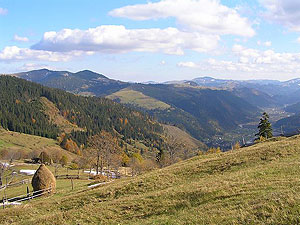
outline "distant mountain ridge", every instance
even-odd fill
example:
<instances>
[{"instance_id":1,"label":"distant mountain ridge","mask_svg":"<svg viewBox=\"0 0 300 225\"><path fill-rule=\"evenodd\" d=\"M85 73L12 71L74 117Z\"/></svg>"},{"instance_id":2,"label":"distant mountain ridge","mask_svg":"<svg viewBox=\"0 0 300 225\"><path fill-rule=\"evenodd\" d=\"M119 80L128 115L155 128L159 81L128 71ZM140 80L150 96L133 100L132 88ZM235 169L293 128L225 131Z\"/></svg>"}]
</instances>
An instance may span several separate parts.
<instances>
[{"instance_id":1,"label":"distant mountain ridge","mask_svg":"<svg viewBox=\"0 0 300 225\"><path fill-rule=\"evenodd\" d=\"M229 89L201 86L195 81L185 81L180 83L168 84L158 84L151 82L145 84L124 82L111 79L101 74L86 70L75 73L64 71L54 71L44 69L14 74L12 75L47 86L58 88L72 93L87 96L95 96L108 97L117 102L121 102L136 109L144 111L155 117L161 122L177 126L191 134L195 138L206 143L211 143L211 137L217 134L220 135L225 132L229 132L237 128L241 124L250 122L260 114L260 110L258 107L247 100L247 96L239 95ZM212 79L206 78L212 82ZM230 146L229 143L226 148Z\"/></svg>"},{"instance_id":2,"label":"distant mountain ridge","mask_svg":"<svg viewBox=\"0 0 300 225\"><path fill-rule=\"evenodd\" d=\"M31 71L12 74L11 75L34 82L50 87L57 88L77 94L86 95L90 95L103 96L114 92L126 87L131 84L124 82L110 79L103 75L87 70L85 70L74 73L67 71L53 71L46 69L42 69L40 70L35 70Z\"/></svg>"},{"instance_id":3,"label":"distant mountain ridge","mask_svg":"<svg viewBox=\"0 0 300 225\"><path fill-rule=\"evenodd\" d=\"M169 81L162 83L168 85L175 85L177 84L203 87L210 88L215 88L228 90L252 104L261 107L268 107L276 105L293 104L298 102L298 97L300 93L300 78L296 78L288 81L268 80L242 80L218 79L207 76L205 77L200 77L189 80ZM42 69L18 73L11 75L51 87L62 89L77 94L86 95L105 96L130 86L134 83L125 82L111 79L101 74L87 70L74 73L67 71L53 71L46 69ZM147 85L156 84L162 84L154 81L150 81L142 83Z\"/></svg>"}]
</instances>

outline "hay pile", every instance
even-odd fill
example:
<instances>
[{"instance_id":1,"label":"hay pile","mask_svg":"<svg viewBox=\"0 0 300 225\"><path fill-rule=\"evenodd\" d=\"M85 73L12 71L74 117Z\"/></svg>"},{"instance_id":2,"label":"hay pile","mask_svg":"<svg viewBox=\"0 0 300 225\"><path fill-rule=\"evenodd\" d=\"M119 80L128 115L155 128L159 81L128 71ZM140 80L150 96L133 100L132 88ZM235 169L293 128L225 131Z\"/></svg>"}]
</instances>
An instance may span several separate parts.
<instances>
[{"instance_id":1,"label":"hay pile","mask_svg":"<svg viewBox=\"0 0 300 225\"><path fill-rule=\"evenodd\" d=\"M52 193L55 191L56 185L56 180L54 176L50 170L43 164L42 163L34 175L32 179L32 186L34 191L38 191L50 188L51 186L51 190L50 193ZM48 191L43 191L36 193L39 194L43 192L50 192Z\"/></svg>"}]
</instances>

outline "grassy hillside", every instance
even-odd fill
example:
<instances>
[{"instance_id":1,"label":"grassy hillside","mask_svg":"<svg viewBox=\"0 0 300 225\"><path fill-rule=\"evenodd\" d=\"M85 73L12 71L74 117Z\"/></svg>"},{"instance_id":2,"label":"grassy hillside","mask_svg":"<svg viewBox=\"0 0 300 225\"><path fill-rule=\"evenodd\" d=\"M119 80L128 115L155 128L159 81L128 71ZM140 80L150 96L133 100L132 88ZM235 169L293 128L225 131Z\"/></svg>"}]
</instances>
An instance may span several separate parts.
<instances>
[{"instance_id":1,"label":"grassy hillside","mask_svg":"<svg viewBox=\"0 0 300 225\"><path fill-rule=\"evenodd\" d=\"M158 109L162 109L162 110L171 108L170 107L170 105L158 100L145 95L143 93L126 88L107 96L109 99L117 101L124 104L129 104L133 105L137 107L144 108L148 110Z\"/></svg>"},{"instance_id":2,"label":"grassy hillside","mask_svg":"<svg viewBox=\"0 0 300 225\"><path fill-rule=\"evenodd\" d=\"M194 150L199 151L199 149L203 150L207 149L207 146L205 144L194 138L186 132L175 126L167 125L163 125L164 129L167 134L167 135L171 136L177 140L179 142L183 143L188 147L191 149L196 149Z\"/></svg>"},{"instance_id":3,"label":"grassy hillside","mask_svg":"<svg viewBox=\"0 0 300 225\"><path fill-rule=\"evenodd\" d=\"M47 150L49 152L55 152L57 151L62 153L68 156L69 160L75 157L75 155L61 148L55 140L37 136L20 133L16 132L8 131L2 128L0 128L0 152L5 149L8 150L14 150L23 152L28 153L35 151Z\"/></svg>"},{"instance_id":4,"label":"grassy hillside","mask_svg":"<svg viewBox=\"0 0 300 225\"><path fill-rule=\"evenodd\" d=\"M59 194L36 200L24 205L0 211L0 224L125 224L296 224L300 222L299 216L300 210L300 175L299 171L300 161L300 136L290 138L271 141L230 152L217 154L199 156L173 165L169 167L151 172L132 179L128 178L111 183L97 189L84 192L74 191L63 195Z\"/></svg>"},{"instance_id":5,"label":"grassy hillside","mask_svg":"<svg viewBox=\"0 0 300 225\"><path fill-rule=\"evenodd\" d=\"M84 129L79 127L75 124L72 123L64 117L61 114L58 108L50 101L46 98L44 97L42 97L39 99L43 106L44 112L47 116L50 122L56 125L63 131L67 133L71 133L73 131L84 131Z\"/></svg>"}]
</instances>

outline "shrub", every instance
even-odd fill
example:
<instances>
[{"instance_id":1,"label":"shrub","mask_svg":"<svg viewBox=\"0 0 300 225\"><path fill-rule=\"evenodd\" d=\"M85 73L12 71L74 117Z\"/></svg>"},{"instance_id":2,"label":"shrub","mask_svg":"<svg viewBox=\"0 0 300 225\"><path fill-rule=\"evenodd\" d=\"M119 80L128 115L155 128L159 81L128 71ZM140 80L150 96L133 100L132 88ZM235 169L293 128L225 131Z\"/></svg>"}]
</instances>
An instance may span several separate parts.
<instances>
[{"instance_id":1,"label":"shrub","mask_svg":"<svg viewBox=\"0 0 300 225\"><path fill-rule=\"evenodd\" d=\"M64 168L65 164L66 166L68 162L68 159L66 155L63 155L61 159L60 158L60 163Z\"/></svg>"}]
</instances>

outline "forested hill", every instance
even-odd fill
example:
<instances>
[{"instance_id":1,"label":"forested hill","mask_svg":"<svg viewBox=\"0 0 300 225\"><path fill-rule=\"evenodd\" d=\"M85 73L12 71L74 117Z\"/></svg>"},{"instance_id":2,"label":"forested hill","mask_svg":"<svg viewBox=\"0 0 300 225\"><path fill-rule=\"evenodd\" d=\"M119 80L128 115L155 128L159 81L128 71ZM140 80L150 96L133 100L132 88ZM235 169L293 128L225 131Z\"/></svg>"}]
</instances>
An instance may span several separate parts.
<instances>
[{"instance_id":1,"label":"forested hill","mask_svg":"<svg viewBox=\"0 0 300 225\"><path fill-rule=\"evenodd\" d=\"M75 128L67 135L79 145L86 144L88 137L101 131L105 130L118 136L124 140L142 140L147 145L159 144L161 140L159 133L164 132L160 124L155 122L148 116L135 110L127 108L120 104L104 98L78 96L61 90L49 88L44 86L11 76L0 76L0 122L2 127L9 130L46 137L55 138L62 133L66 131L59 125L64 121L70 126ZM55 110L59 116L53 117Z\"/></svg>"},{"instance_id":2,"label":"forested hill","mask_svg":"<svg viewBox=\"0 0 300 225\"><path fill-rule=\"evenodd\" d=\"M38 83L50 87L57 88L77 94L86 95L104 96L115 92L130 85L129 83L110 79L103 75L88 70L84 70L79 72L74 73L67 71L53 71L46 69L42 69L40 70L36 70L14 74L14 76L21 78Z\"/></svg>"}]
</instances>

